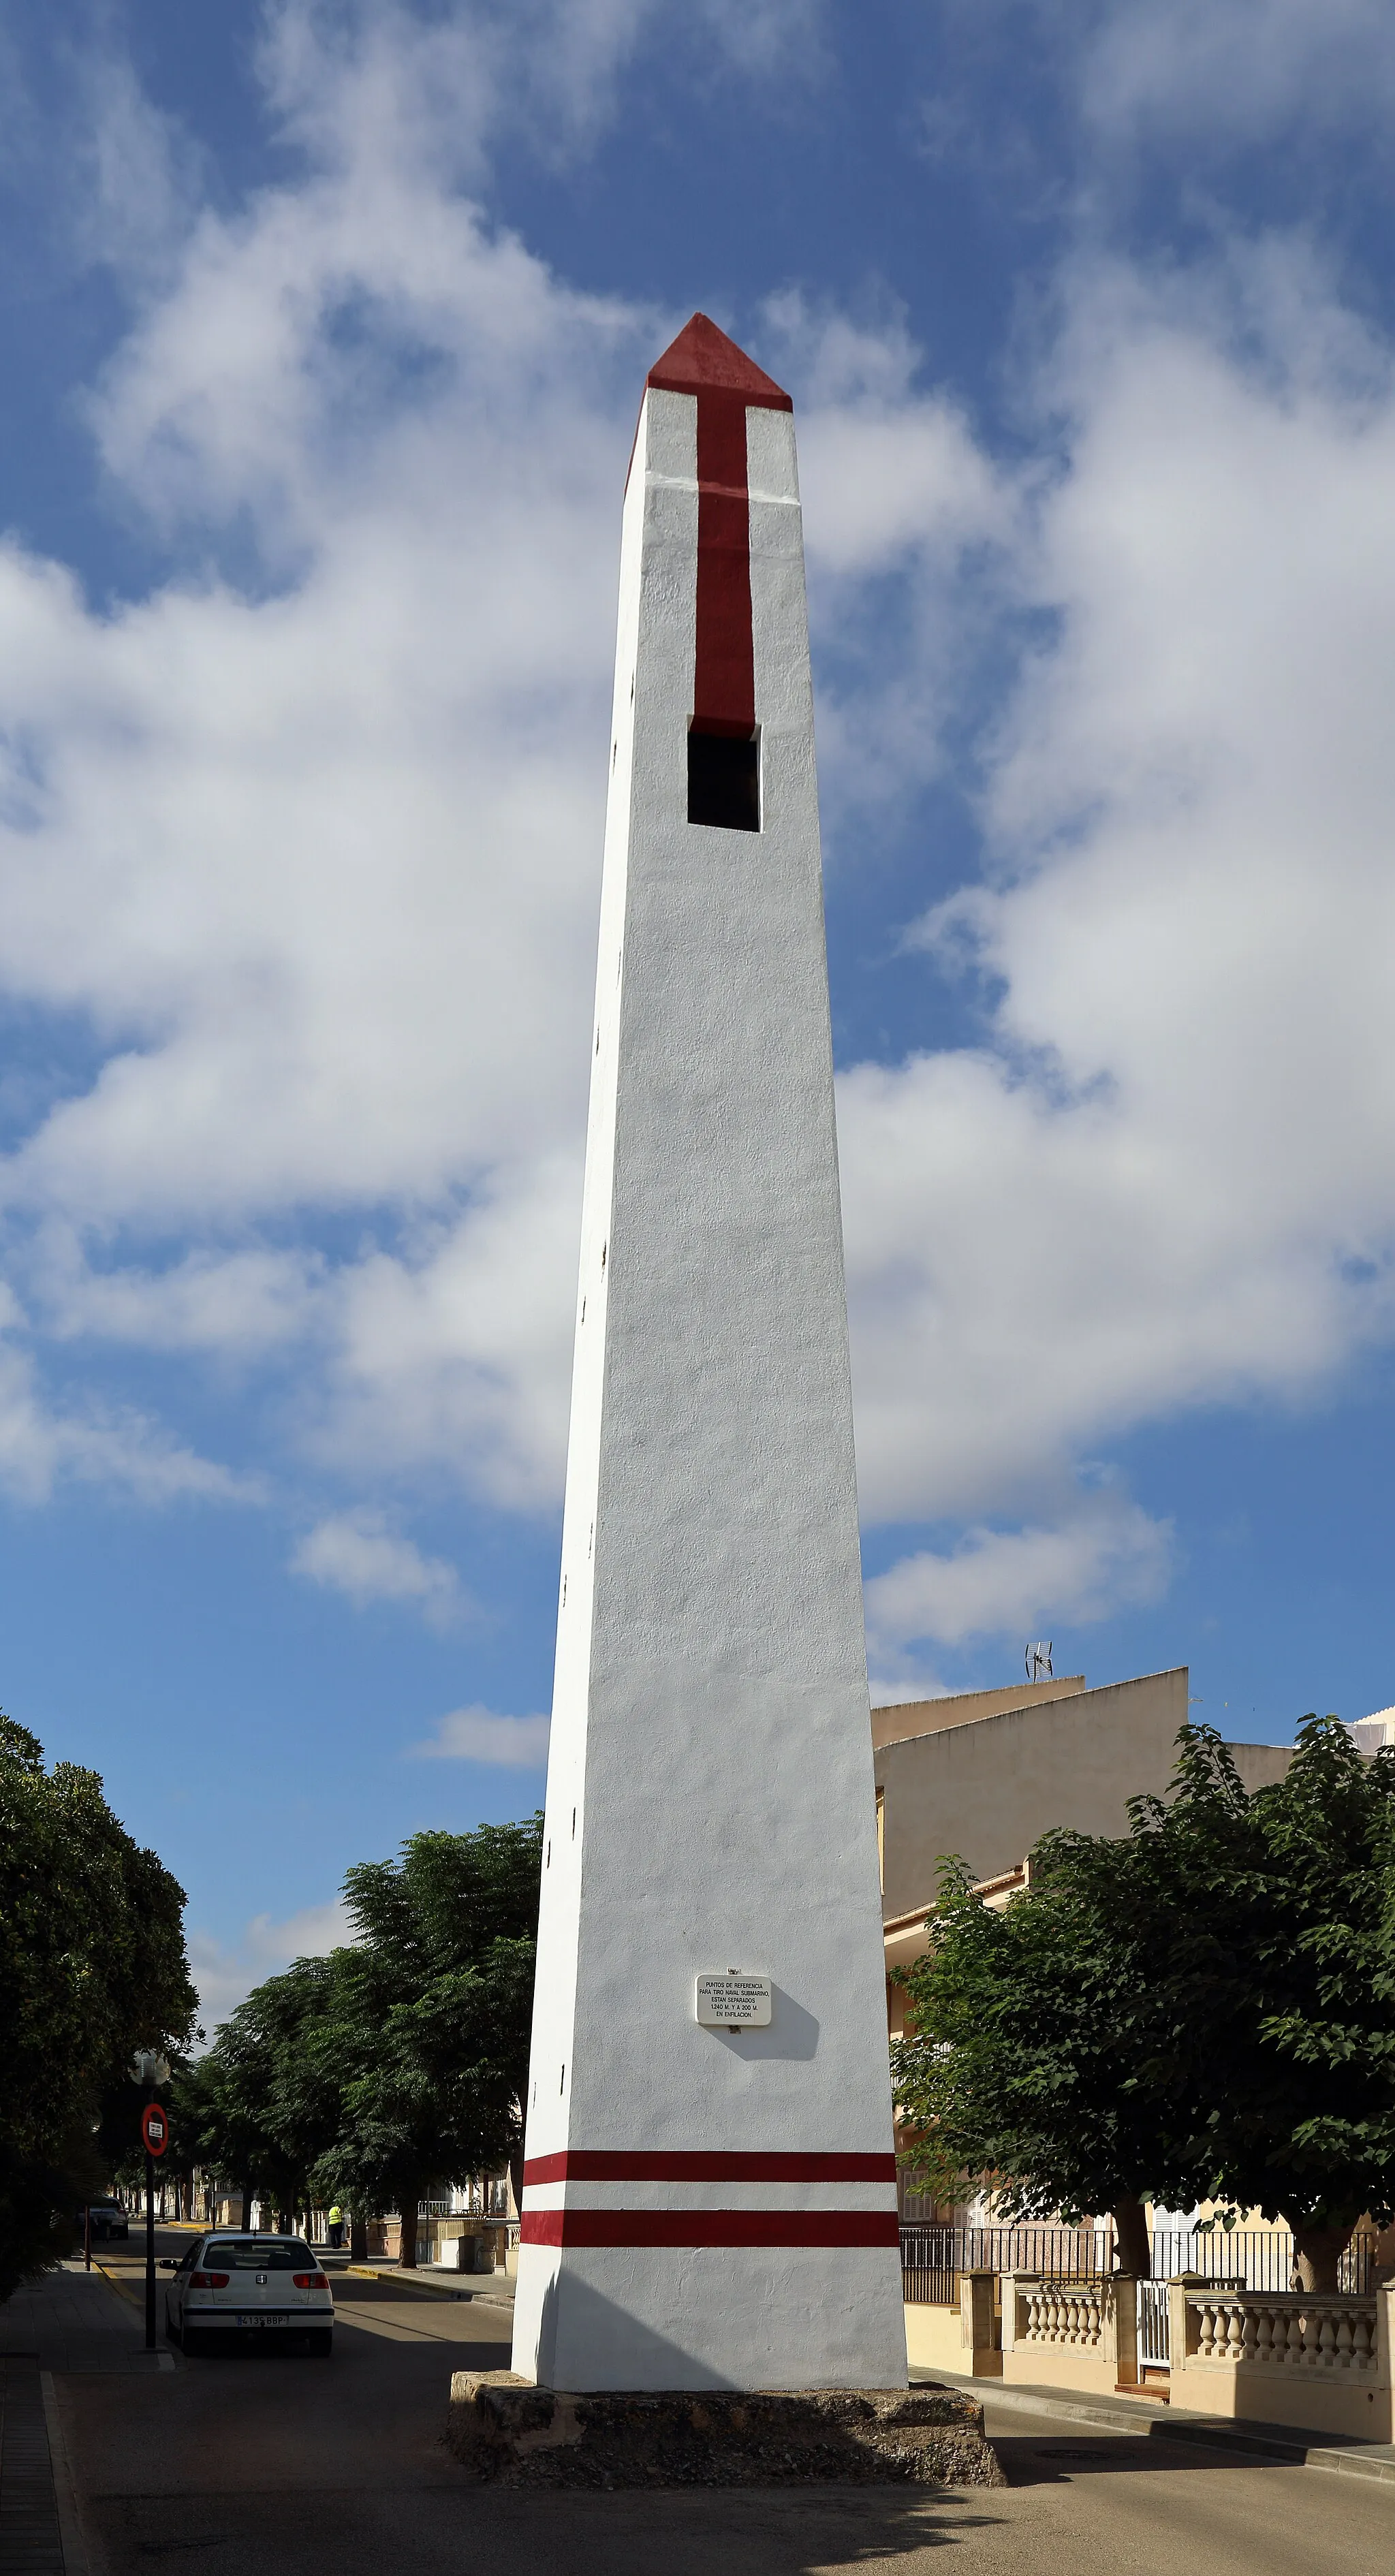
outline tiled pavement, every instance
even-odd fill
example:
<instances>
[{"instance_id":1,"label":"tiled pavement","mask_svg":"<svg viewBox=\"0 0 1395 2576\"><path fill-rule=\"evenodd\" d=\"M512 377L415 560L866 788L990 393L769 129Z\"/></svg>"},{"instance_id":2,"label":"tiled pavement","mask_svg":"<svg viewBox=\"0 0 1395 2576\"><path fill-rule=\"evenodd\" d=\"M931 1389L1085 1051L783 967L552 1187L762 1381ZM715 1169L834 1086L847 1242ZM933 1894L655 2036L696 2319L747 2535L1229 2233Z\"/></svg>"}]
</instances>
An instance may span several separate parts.
<instances>
[{"instance_id":1,"label":"tiled pavement","mask_svg":"<svg viewBox=\"0 0 1395 2576\"><path fill-rule=\"evenodd\" d=\"M66 2576L39 2365L35 2359L8 2356L0 2366L0 2576Z\"/></svg>"},{"instance_id":2,"label":"tiled pavement","mask_svg":"<svg viewBox=\"0 0 1395 2576\"><path fill-rule=\"evenodd\" d=\"M17 2290L0 2308L0 2576L81 2576L71 2525L67 2549L50 2442L52 2372L148 2372L161 2368L162 2356L144 2351L143 2311L97 2267L88 2275L81 2264L68 2264L39 2282Z\"/></svg>"}]
</instances>

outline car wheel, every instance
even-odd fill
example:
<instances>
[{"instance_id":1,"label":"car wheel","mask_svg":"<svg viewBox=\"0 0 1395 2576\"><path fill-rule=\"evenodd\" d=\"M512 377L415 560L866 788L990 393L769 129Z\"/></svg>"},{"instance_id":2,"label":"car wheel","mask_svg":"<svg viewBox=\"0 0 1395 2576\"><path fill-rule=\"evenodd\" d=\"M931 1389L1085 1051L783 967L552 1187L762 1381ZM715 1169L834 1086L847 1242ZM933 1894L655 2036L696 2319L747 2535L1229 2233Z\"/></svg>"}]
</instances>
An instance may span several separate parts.
<instances>
[{"instance_id":1,"label":"car wheel","mask_svg":"<svg viewBox=\"0 0 1395 2576\"><path fill-rule=\"evenodd\" d=\"M172 2345L179 2346L181 2339L173 2320L167 2300L164 2309L166 2338Z\"/></svg>"},{"instance_id":2,"label":"car wheel","mask_svg":"<svg viewBox=\"0 0 1395 2576\"><path fill-rule=\"evenodd\" d=\"M306 2336L311 2357L330 2359L333 2348L333 2329L312 2331Z\"/></svg>"},{"instance_id":3,"label":"car wheel","mask_svg":"<svg viewBox=\"0 0 1395 2576\"><path fill-rule=\"evenodd\" d=\"M180 2347L185 2359L205 2357L207 2352L207 2341L204 2335L186 2326L181 2337Z\"/></svg>"}]
</instances>

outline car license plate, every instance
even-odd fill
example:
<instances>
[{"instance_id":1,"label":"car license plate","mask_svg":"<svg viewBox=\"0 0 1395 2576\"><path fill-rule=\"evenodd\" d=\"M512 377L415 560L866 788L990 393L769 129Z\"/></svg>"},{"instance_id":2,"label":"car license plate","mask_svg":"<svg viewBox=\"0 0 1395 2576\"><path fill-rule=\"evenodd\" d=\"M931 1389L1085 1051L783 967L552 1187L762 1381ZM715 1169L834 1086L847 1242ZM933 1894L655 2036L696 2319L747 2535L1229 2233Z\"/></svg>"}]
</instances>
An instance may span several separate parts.
<instances>
[{"instance_id":1,"label":"car license plate","mask_svg":"<svg viewBox=\"0 0 1395 2576\"><path fill-rule=\"evenodd\" d=\"M238 2322L241 2327L285 2327L290 2322L285 2316L269 2315L258 2312L249 2314L245 2313L239 2315Z\"/></svg>"}]
</instances>

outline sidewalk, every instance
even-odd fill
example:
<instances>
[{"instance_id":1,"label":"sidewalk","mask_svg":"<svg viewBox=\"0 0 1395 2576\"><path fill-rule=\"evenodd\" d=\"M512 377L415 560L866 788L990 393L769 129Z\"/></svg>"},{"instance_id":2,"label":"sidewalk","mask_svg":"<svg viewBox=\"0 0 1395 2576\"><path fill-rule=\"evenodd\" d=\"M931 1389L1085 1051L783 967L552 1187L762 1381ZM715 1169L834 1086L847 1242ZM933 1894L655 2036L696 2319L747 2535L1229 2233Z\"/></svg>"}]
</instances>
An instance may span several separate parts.
<instances>
[{"instance_id":1,"label":"sidewalk","mask_svg":"<svg viewBox=\"0 0 1395 2576\"><path fill-rule=\"evenodd\" d=\"M132 2370L149 2372L162 2366L162 2355L144 2350L143 2278L138 2275L139 2299L121 2288L95 2261L90 2275L79 2261L70 2261L36 2283L19 2288L0 2308L0 2358L28 2359L47 2371Z\"/></svg>"},{"instance_id":2,"label":"sidewalk","mask_svg":"<svg viewBox=\"0 0 1395 2576\"><path fill-rule=\"evenodd\" d=\"M1311 2468L1395 2483L1395 2445L1368 2444L1306 2435L1295 2427L1190 2414L1174 2416L1164 2402L1132 2397L1112 2398L1026 2384L1005 2385L1000 2378L976 2378L946 2370L912 2369L912 2383L941 2383L964 2389L991 2409L1001 2408L1138 2435L1262 2455Z\"/></svg>"},{"instance_id":3,"label":"sidewalk","mask_svg":"<svg viewBox=\"0 0 1395 2576\"><path fill-rule=\"evenodd\" d=\"M0 2308L0 2567L6 2576L82 2576L85 2565L52 2385L55 2372L150 2374L170 2365L172 2356L144 2350L143 2281L138 2302L96 2264L89 2275L81 2262L69 2262L35 2283L20 2287Z\"/></svg>"}]
</instances>

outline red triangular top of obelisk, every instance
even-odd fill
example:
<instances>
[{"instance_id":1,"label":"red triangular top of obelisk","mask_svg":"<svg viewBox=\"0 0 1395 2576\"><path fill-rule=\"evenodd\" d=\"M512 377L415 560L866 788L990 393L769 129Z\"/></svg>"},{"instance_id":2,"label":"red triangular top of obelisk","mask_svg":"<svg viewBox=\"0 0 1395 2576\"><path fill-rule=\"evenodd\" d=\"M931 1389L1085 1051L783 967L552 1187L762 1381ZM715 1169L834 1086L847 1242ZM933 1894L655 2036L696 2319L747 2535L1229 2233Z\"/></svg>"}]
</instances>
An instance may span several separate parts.
<instances>
[{"instance_id":1,"label":"red triangular top of obelisk","mask_svg":"<svg viewBox=\"0 0 1395 2576\"><path fill-rule=\"evenodd\" d=\"M648 387L698 395L710 389L743 394L748 406L793 410L792 400L763 370L704 314L697 311L649 372Z\"/></svg>"}]
</instances>

